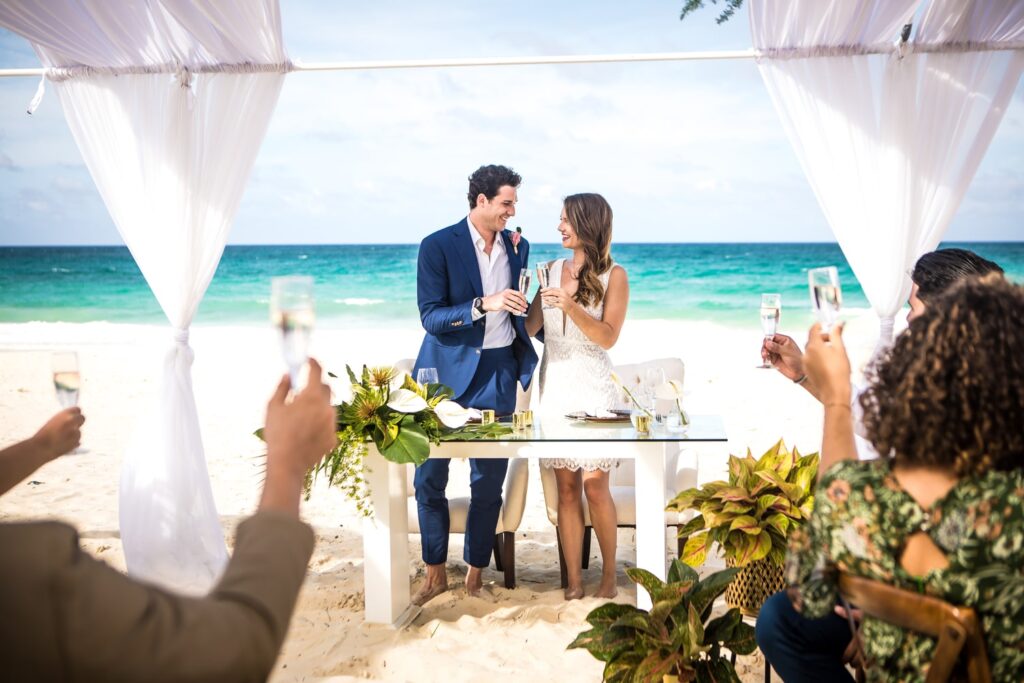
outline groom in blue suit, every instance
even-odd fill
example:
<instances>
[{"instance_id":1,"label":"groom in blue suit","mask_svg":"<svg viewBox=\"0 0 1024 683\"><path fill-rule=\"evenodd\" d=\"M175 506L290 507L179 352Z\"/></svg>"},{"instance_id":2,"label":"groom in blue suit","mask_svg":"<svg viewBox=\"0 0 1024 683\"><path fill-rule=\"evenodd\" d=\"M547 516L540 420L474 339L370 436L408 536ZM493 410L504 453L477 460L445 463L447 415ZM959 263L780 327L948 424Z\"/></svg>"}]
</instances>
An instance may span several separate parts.
<instances>
[{"instance_id":1,"label":"groom in blue suit","mask_svg":"<svg viewBox=\"0 0 1024 683\"><path fill-rule=\"evenodd\" d=\"M426 237L420 245L417 275L418 308L425 334L414 369L437 368L439 381L452 388L459 405L509 414L515 410L518 383L528 387L538 360L521 316L512 315L527 310L527 301L517 288L520 270L527 267L529 244L507 228L507 222L514 214L521 177L506 166L491 165L479 167L469 178L469 216ZM445 568L448 548L449 512L445 491L448 480L449 459L429 459L416 469L415 486L424 562L427 566L426 580L412 599L419 606L448 589ZM471 496L463 556L469 567L465 584L470 595L477 595L482 587L481 569L489 564L501 502L502 487L508 464L507 459L471 459Z\"/></svg>"}]
</instances>

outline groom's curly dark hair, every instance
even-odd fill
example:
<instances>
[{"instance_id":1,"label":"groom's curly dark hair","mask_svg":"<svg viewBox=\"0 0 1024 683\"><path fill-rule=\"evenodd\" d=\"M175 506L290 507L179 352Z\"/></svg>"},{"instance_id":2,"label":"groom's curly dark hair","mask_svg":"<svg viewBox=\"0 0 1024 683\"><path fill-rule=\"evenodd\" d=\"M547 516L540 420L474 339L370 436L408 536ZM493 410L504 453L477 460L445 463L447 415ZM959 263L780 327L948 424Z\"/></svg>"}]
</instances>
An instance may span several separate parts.
<instances>
[{"instance_id":1,"label":"groom's curly dark hair","mask_svg":"<svg viewBox=\"0 0 1024 683\"><path fill-rule=\"evenodd\" d=\"M480 167L469 176L469 185L468 198L470 209L475 209L478 195L483 194L489 200L496 196L501 187L508 185L514 188L518 188L522 181L521 176L510 168L500 165L486 165Z\"/></svg>"},{"instance_id":2,"label":"groom's curly dark hair","mask_svg":"<svg viewBox=\"0 0 1024 683\"><path fill-rule=\"evenodd\" d=\"M997 273L961 281L929 304L925 312L911 322L908 331L901 335L885 357L867 372L872 385L860 397L867 437L881 454L890 453L896 463L951 468L960 476L979 475L991 469L1008 470L1024 467L1024 287L1010 283Z\"/></svg>"}]
</instances>

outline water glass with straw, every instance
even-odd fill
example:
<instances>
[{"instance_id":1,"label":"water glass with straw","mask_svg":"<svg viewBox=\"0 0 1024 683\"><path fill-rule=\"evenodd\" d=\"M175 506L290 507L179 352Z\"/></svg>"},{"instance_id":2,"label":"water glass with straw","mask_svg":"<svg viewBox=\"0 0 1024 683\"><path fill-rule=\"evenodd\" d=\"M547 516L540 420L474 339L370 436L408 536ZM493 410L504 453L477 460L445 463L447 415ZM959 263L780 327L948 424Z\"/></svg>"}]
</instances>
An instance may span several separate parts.
<instances>
[{"instance_id":1,"label":"water glass with straw","mask_svg":"<svg viewBox=\"0 0 1024 683\"><path fill-rule=\"evenodd\" d=\"M284 360L287 366L293 390L297 390L300 372L308 360L311 335L315 320L313 297L313 278L308 276L288 276L272 278L271 309L271 322L280 332Z\"/></svg>"}]
</instances>

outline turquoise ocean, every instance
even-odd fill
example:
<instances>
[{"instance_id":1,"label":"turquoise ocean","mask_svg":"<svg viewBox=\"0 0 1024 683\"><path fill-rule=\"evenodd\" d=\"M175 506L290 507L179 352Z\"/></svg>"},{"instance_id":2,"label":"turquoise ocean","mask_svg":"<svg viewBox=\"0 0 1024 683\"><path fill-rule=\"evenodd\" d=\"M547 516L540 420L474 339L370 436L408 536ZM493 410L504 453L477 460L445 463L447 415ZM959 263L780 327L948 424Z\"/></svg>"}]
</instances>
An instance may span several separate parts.
<instances>
[{"instance_id":1,"label":"turquoise ocean","mask_svg":"<svg viewBox=\"0 0 1024 683\"><path fill-rule=\"evenodd\" d=\"M838 245L831 243L615 244L612 257L627 269L631 283L629 319L703 320L731 326L757 326L760 293L781 292L784 318L803 324L811 321L806 273L810 267L837 265L844 294L844 309L867 309L867 302ZM193 324L200 325L267 325L271 277L301 273L314 277L318 325L326 328L404 326L416 323L416 261L418 245L334 245L256 246L228 245ZM50 321L166 324L164 316L127 248L120 246L94 247L0 247L0 322ZM1024 242L942 244L967 248L999 263L1014 281L1024 282ZM566 256L568 252L556 244L532 244L530 264Z\"/></svg>"}]
</instances>

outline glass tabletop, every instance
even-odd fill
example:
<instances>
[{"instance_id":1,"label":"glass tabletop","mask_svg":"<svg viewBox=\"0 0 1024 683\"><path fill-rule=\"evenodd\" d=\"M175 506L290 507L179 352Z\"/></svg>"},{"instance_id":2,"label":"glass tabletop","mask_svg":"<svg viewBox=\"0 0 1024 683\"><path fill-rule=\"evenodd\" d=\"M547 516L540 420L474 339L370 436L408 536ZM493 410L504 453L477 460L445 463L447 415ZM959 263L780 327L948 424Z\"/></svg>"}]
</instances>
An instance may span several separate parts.
<instances>
[{"instance_id":1,"label":"glass tabletop","mask_svg":"<svg viewBox=\"0 0 1024 683\"><path fill-rule=\"evenodd\" d=\"M638 433L628 419L620 422L602 422L549 417L545 419L535 415L533 426L498 437L493 441L540 442L725 442L727 438L722 417L718 415L689 415L691 423L681 431L671 430L661 425L653 424L649 433ZM468 442L474 439L448 438L446 442ZM499 423L511 425L511 416L499 419Z\"/></svg>"}]
</instances>

